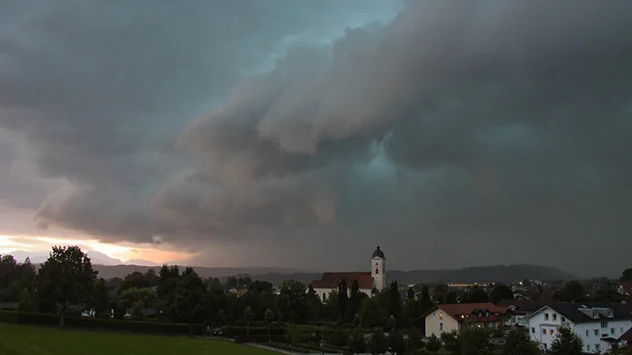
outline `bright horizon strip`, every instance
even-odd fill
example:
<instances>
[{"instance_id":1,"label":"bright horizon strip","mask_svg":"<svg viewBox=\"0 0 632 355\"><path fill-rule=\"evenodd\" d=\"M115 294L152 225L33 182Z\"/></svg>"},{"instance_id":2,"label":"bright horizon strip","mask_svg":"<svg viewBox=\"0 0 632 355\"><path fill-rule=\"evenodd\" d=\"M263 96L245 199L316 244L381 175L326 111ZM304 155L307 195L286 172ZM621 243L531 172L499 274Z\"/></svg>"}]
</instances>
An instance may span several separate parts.
<instances>
[{"instance_id":1,"label":"bright horizon strip","mask_svg":"<svg viewBox=\"0 0 632 355\"><path fill-rule=\"evenodd\" d=\"M86 249L102 253L112 258L118 259L125 262L131 259L140 259L159 264L174 261L181 261L190 258L192 254L171 250L161 250L143 245L122 245L107 243L103 243L95 239L74 239L37 236L39 237L20 236L0 235L0 254L4 254L9 253L17 249L24 250L28 252L49 252L54 245L76 245L83 249ZM28 240L33 240L35 243L29 245Z\"/></svg>"}]
</instances>

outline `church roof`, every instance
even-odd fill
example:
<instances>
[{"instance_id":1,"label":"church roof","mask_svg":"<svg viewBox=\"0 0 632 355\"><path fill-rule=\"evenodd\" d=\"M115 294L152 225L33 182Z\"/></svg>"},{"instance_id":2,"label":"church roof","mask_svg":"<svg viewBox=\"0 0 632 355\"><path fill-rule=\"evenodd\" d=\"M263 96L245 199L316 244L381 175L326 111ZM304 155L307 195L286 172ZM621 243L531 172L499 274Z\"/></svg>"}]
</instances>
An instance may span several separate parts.
<instances>
[{"instance_id":1,"label":"church roof","mask_svg":"<svg viewBox=\"0 0 632 355\"><path fill-rule=\"evenodd\" d=\"M358 283L359 289L373 289L373 279L370 272L324 272L320 280L315 280L310 283L313 288L320 288L335 289L343 279L346 281L348 287L351 288L353 281L357 279Z\"/></svg>"},{"instance_id":2,"label":"church roof","mask_svg":"<svg viewBox=\"0 0 632 355\"><path fill-rule=\"evenodd\" d=\"M384 259L385 257L383 251L381 250L379 244L374 252L372 257L379 257Z\"/></svg>"}]
</instances>

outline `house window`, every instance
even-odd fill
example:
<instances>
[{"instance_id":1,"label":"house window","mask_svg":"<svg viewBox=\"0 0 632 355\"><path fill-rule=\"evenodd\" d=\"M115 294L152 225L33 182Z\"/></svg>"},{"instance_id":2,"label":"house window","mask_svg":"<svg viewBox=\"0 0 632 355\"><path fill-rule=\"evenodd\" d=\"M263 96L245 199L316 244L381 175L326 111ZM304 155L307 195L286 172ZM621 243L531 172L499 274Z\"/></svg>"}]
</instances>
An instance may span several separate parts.
<instances>
[{"instance_id":1,"label":"house window","mask_svg":"<svg viewBox=\"0 0 632 355\"><path fill-rule=\"evenodd\" d=\"M542 334L544 335L548 334L547 333L546 329L542 329Z\"/></svg>"},{"instance_id":2,"label":"house window","mask_svg":"<svg viewBox=\"0 0 632 355\"><path fill-rule=\"evenodd\" d=\"M441 321L440 326L440 331L443 331L444 327L443 329L443 324Z\"/></svg>"},{"instance_id":3,"label":"house window","mask_svg":"<svg viewBox=\"0 0 632 355\"><path fill-rule=\"evenodd\" d=\"M550 314L546 313L543 315L545 316L545 320L548 321L549 321L549 315Z\"/></svg>"},{"instance_id":4,"label":"house window","mask_svg":"<svg viewBox=\"0 0 632 355\"><path fill-rule=\"evenodd\" d=\"M599 312L597 311L593 311L593 318L597 319L598 317L599 319Z\"/></svg>"},{"instance_id":5,"label":"house window","mask_svg":"<svg viewBox=\"0 0 632 355\"><path fill-rule=\"evenodd\" d=\"M557 314L554 313L553 316L553 321L556 321L557 319Z\"/></svg>"},{"instance_id":6,"label":"house window","mask_svg":"<svg viewBox=\"0 0 632 355\"><path fill-rule=\"evenodd\" d=\"M611 328L610 331L611 335L614 335L615 333L615 328Z\"/></svg>"},{"instance_id":7,"label":"house window","mask_svg":"<svg viewBox=\"0 0 632 355\"><path fill-rule=\"evenodd\" d=\"M440 312L439 317L442 321L443 318L443 314L444 313Z\"/></svg>"},{"instance_id":8,"label":"house window","mask_svg":"<svg viewBox=\"0 0 632 355\"><path fill-rule=\"evenodd\" d=\"M551 336L555 336L555 330L553 329L550 330Z\"/></svg>"},{"instance_id":9,"label":"house window","mask_svg":"<svg viewBox=\"0 0 632 355\"><path fill-rule=\"evenodd\" d=\"M598 353L601 349L600 344L596 344L595 347L595 349Z\"/></svg>"},{"instance_id":10,"label":"house window","mask_svg":"<svg viewBox=\"0 0 632 355\"><path fill-rule=\"evenodd\" d=\"M586 332L586 337L589 337L589 330L586 330L585 334Z\"/></svg>"},{"instance_id":11,"label":"house window","mask_svg":"<svg viewBox=\"0 0 632 355\"><path fill-rule=\"evenodd\" d=\"M533 326L531 329L531 333L534 334L535 334L535 329Z\"/></svg>"},{"instance_id":12,"label":"house window","mask_svg":"<svg viewBox=\"0 0 632 355\"><path fill-rule=\"evenodd\" d=\"M325 302L326 302L326 293L323 293L322 296L322 301Z\"/></svg>"},{"instance_id":13,"label":"house window","mask_svg":"<svg viewBox=\"0 0 632 355\"><path fill-rule=\"evenodd\" d=\"M602 322L601 323L601 328L607 328L608 326L608 322L606 321Z\"/></svg>"},{"instance_id":14,"label":"house window","mask_svg":"<svg viewBox=\"0 0 632 355\"><path fill-rule=\"evenodd\" d=\"M561 317L561 322L566 322L566 321L565 317Z\"/></svg>"},{"instance_id":15,"label":"house window","mask_svg":"<svg viewBox=\"0 0 632 355\"><path fill-rule=\"evenodd\" d=\"M589 353L590 351L590 345L588 345L590 344L586 345L586 348Z\"/></svg>"},{"instance_id":16,"label":"house window","mask_svg":"<svg viewBox=\"0 0 632 355\"><path fill-rule=\"evenodd\" d=\"M599 335L599 330L597 329L594 330L594 335L597 336Z\"/></svg>"}]
</instances>

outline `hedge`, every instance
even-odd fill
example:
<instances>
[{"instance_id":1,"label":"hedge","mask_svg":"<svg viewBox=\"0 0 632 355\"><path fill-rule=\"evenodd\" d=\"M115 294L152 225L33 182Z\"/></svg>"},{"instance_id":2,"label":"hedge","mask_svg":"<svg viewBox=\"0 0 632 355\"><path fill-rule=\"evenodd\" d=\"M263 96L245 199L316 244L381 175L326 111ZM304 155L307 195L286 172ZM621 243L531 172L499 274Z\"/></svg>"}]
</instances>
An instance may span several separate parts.
<instances>
[{"instance_id":1,"label":"hedge","mask_svg":"<svg viewBox=\"0 0 632 355\"><path fill-rule=\"evenodd\" d=\"M250 335L251 336L268 336L268 327L257 327L251 326L248 333L248 327L244 326L238 326L228 325L221 328L222 334L227 337L233 337ZM279 335L285 335L286 329L285 327L270 327L270 335L278 336Z\"/></svg>"},{"instance_id":2,"label":"hedge","mask_svg":"<svg viewBox=\"0 0 632 355\"><path fill-rule=\"evenodd\" d=\"M194 335L201 335L206 333L205 327L199 324L195 324L191 327L187 324L146 322L117 320L80 317L66 317L64 319L64 326L82 328L125 331L149 333L180 334L185 336L191 333ZM51 314L27 313L11 311L0 311L0 322L24 324L32 324L52 326L59 325L60 321L60 316Z\"/></svg>"}]
</instances>

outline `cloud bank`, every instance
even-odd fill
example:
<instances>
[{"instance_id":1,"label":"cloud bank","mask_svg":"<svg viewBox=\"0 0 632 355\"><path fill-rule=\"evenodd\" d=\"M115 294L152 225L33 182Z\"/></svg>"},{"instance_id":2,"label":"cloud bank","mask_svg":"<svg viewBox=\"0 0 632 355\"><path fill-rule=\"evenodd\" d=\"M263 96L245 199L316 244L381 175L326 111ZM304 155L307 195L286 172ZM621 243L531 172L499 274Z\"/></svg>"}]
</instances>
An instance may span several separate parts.
<instances>
[{"instance_id":1,"label":"cloud bank","mask_svg":"<svg viewBox=\"0 0 632 355\"><path fill-rule=\"evenodd\" d=\"M81 231L108 241L169 242L193 250L201 248L234 250L231 256L253 266L261 261L319 267L360 267L376 242L382 243L396 266L403 268L440 267L519 262L545 263L583 274L615 273L625 265L632 227L626 213L631 207L632 65L632 3L614 0L606 5L592 1L528 2L408 2L394 19L374 22L379 16L367 15L361 26L349 27L328 43L327 24L355 21L342 15L360 4L329 2L195 2L185 5L122 2L113 7L70 1L26 11L17 2L10 11L30 15L6 23L0 43L0 126L25 143L25 153L13 160L28 159L39 177L58 181L57 189L44 192L35 216L40 223ZM388 13L377 1L370 6L377 13ZM330 262L317 257L327 251ZM25 193L23 204L34 200ZM198 262L210 262L202 253Z\"/></svg>"}]
</instances>

